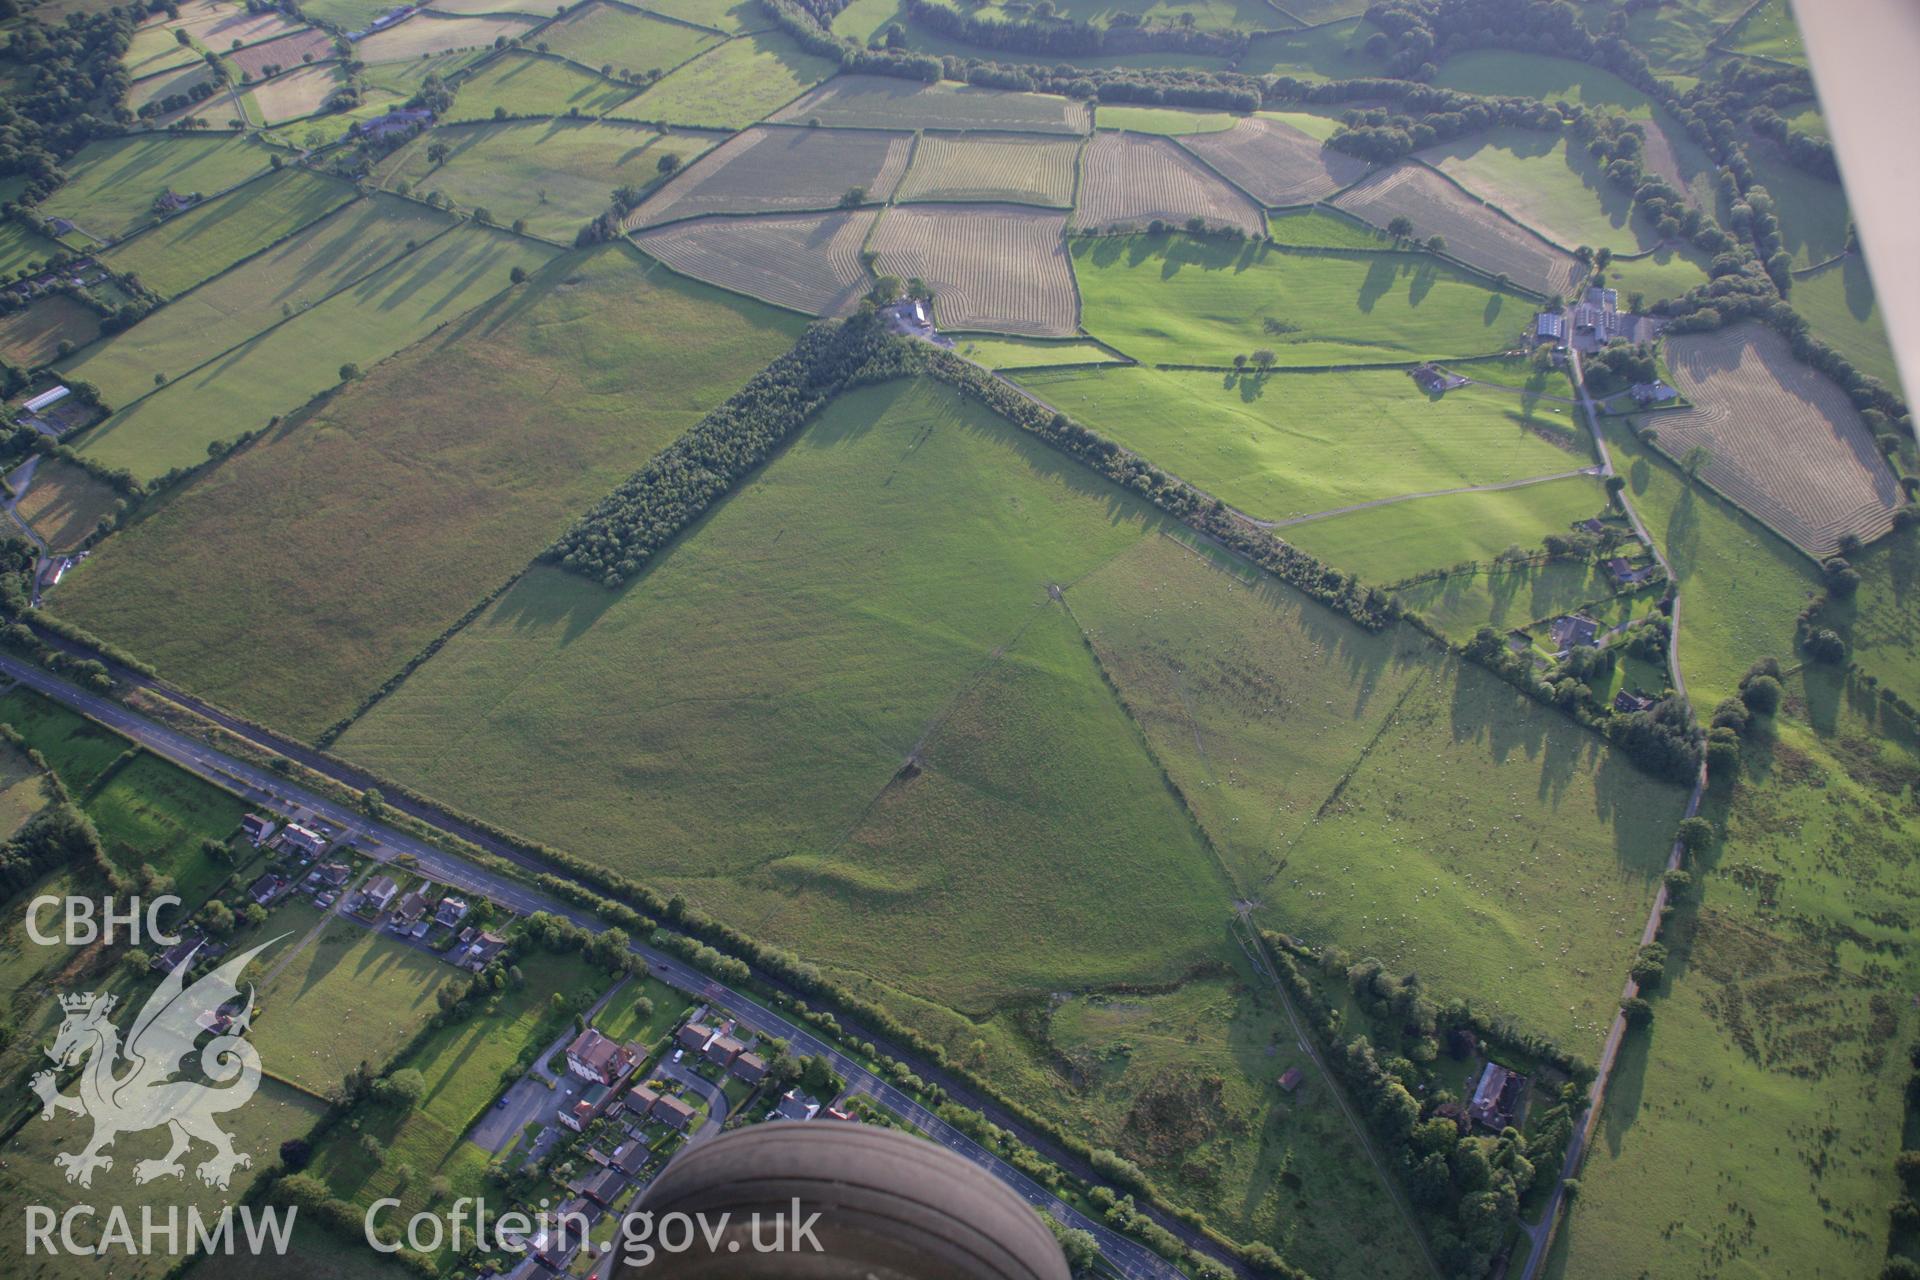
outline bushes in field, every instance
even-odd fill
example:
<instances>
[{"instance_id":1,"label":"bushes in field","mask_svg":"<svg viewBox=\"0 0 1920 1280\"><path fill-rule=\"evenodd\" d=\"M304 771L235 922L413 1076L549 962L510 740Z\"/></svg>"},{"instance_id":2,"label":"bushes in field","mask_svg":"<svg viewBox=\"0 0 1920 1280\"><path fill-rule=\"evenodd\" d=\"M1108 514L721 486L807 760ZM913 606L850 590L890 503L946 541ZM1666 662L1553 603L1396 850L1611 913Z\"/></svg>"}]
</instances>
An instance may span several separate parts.
<instances>
[{"instance_id":1,"label":"bushes in field","mask_svg":"<svg viewBox=\"0 0 1920 1280\"><path fill-rule=\"evenodd\" d=\"M759 373L747 385L600 502L542 554L544 559L617 588L804 424L811 415L844 389L906 370L903 349L873 315L863 315L844 323L813 325L794 348Z\"/></svg>"}]
</instances>

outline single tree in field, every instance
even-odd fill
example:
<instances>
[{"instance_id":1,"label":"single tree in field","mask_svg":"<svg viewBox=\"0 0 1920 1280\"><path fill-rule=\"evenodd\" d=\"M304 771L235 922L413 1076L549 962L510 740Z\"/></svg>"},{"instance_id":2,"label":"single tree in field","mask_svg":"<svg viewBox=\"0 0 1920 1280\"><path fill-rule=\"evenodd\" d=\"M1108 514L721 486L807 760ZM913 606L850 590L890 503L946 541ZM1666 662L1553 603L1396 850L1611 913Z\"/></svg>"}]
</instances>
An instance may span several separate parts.
<instances>
[{"instance_id":1,"label":"single tree in field","mask_svg":"<svg viewBox=\"0 0 1920 1280\"><path fill-rule=\"evenodd\" d=\"M671 174L678 168L681 162L680 158L677 154L669 152L662 155L657 164L658 171L663 174Z\"/></svg>"},{"instance_id":2,"label":"single tree in field","mask_svg":"<svg viewBox=\"0 0 1920 1280\"><path fill-rule=\"evenodd\" d=\"M1710 452L1703 446L1695 445L1685 456L1683 463L1684 470L1689 480L1697 479L1700 470L1711 461Z\"/></svg>"},{"instance_id":3,"label":"single tree in field","mask_svg":"<svg viewBox=\"0 0 1920 1280\"><path fill-rule=\"evenodd\" d=\"M1253 352L1251 358L1254 365L1262 372L1270 370L1274 365L1277 358L1274 350L1262 348Z\"/></svg>"},{"instance_id":4,"label":"single tree in field","mask_svg":"<svg viewBox=\"0 0 1920 1280\"><path fill-rule=\"evenodd\" d=\"M864 203L867 197L867 190L863 187L855 186L849 188L840 199L840 207L844 209L854 209Z\"/></svg>"},{"instance_id":5,"label":"single tree in field","mask_svg":"<svg viewBox=\"0 0 1920 1280\"><path fill-rule=\"evenodd\" d=\"M450 149L447 143L443 141L435 141L428 146L427 157L431 166L437 167L446 161L450 153Z\"/></svg>"},{"instance_id":6,"label":"single tree in field","mask_svg":"<svg viewBox=\"0 0 1920 1280\"><path fill-rule=\"evenodd\" d=\"M1244 371L1248 363L1248 356L1243 353L1237 353L1232 357L1232 362L1235 369Z\"/></svg>"},{"instance_id":7,"label":"single tree in field","mask_svg":"<svg viewBox=\"0 0 1920 1280\"><path fill-rule=\"evenodd\" d=\"M350 362L340 366L339 373L340 381L344 383L357 380L362 376L361 371L356 364Z\"/></svg>"},{"instance_id":8,"label":"single tree in field","mask_svg":"<svg viewBox=\"0 0 1920 1280\"><path fill-rule=\"evenodd\" d=\"M1387 227L1388 233L1397 241L1410 239L1414 233L1414 226L1410 218L1400 214L1390 220Z\"/></svg>"}]
</instances>

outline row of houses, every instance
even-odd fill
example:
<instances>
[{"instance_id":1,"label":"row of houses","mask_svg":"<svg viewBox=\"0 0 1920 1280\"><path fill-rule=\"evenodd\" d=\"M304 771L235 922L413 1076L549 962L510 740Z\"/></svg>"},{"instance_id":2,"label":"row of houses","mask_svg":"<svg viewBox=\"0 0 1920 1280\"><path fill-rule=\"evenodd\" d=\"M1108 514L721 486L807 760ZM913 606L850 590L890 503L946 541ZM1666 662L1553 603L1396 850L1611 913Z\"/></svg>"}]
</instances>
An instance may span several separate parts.
<instances>
[{"instance_id":1,"label":"row of houses","mask_svg":"<svg viewBox=\"0 0 1920 1280\"><path fill-rule=\"evenodd\" d=\"M761 1056L748 1050L741 1041L717 1029L691 1019L676 1032L676 1040L682 1050L700 1055L707 1061L726 1069L730 1074L750 1084L757 1084L766 1076L767 1065Z\"/></svg>"}]
</instances>

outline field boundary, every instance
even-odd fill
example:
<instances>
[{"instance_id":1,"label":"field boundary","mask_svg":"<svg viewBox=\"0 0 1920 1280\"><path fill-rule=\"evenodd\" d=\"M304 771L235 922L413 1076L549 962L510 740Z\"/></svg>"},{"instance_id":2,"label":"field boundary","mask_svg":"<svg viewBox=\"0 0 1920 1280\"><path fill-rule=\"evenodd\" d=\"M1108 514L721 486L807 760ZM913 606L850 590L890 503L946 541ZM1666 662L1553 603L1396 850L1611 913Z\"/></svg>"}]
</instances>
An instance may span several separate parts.
<instances>
[{"instance_id":1,"label":"field boundary","mask_svg":"<svg viewBox=\"0 0 1920 1280\"><path fill-rule=\"evenodd\" d=\"M75 435L82 438L125 410L171 387L178 381L312 311L343 292L360 284L373 275L404 260L465 224L463 220L456 220L411 249L396 255L323 295L308 306L289 315L282 315L255 333L173 376L166 384L155 386L121 405L110 406L111 412L98 423L92 424ZM185 298L218 281L242 264L237 264L185 292L171 301ZM358 204L357 200L342 206L342 211ZM132 333L131 327L120 334Z\"/></svg>"}]
</instances>

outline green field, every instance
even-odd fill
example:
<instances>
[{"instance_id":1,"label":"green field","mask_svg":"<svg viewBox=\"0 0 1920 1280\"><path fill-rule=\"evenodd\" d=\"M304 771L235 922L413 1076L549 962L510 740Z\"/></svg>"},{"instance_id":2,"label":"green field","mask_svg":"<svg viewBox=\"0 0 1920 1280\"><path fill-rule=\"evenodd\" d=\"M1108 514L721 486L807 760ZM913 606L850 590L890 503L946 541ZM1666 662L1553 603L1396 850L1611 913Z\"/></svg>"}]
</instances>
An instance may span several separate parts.
<instances>
[{"instance_id":1,"label":"green field","mask_svg":"<svg viewBox=\"0 0 1920 1280\"><path fill-rule=\"evenodd\" d=\"M1920 836L1910 798L1920 777L1920 759L1847 708L1848 699L1827 675L1788 683L1799 718L1781 718L1747 747L1743 781L1707 809L1724 839L1697 868L1705 905L1686 908L1674 919L1663 993L1656 996L1651 1031L1628 1038L1552 1276L1723 1274L1835 1277L1878 1274L1887 1251L1888 1210L1901 1191L1892 1163L1903 1142L1904 1083L1911 1070L1899 1050L1913 1038L1913 966L1906 925L1920 900L1911 854Z\"/></svg>"},{"instance_id":2,"label":"green field","mask_svg":"<svg viewBox=\"0 0 1920 1280\"><path fill-rule=\"evenodd\" d=\"M85 455L110 467L126 467L147 478L204 460L208 444L267 427L271 417L286 414L340 382L340 369L350 362L364 370L509 287L513 267L534 271L553 253L524 239L464 225L428 243L258 337L179 378L88 432L80 448Z\"/></svg>"},{"instance_id":3,"label":"green field","mask_svg":"<svg viewBox=\"0 0 1920 1280\"><path fill-rule=\"evenodd\" d=\"M1238 962L1231 968L1192 979L1172 990L1078 993L981 1024L960 1024L948 1049L965 1060L969 1038L987 1046L980 1067L1005 1090L1022 1096L1092 1146L1109 1148L1140 1165L1179 1202L1193 1206L1236 1239L1267 1241L1308 1274L1328 1280L1410 1280L1427 1275L1417 1243L1387 1197L1327 1085L1303 1053L1271 988ZM1277 1077L1295 1067L1306 1073L1307 1082L1292 1096L1279 1092Z\"/></svg>"},{"instance_id":4,"label":"green field","mask_svg":"<svg viewBox=\"0 0 1920 1280\"><path fill-rule=\"evenodd\" d=\"M1470 191L1567 250L1582 245L1612 248L1616 254L1631 254L1654 248L1658 234L1644 219L1631 218L1632 195L1607 181L1600 164L1579 145L1570 147L1568 137L1511 127L1499 127L1422 153L1425 158Z\"/></svg>"},{"instance_id":5,"label":"green field","mask_svg":"<svg viewBox=\"0 0 1920 1280\"><path fill-rule=\"evenodd\" d=\"M1102 105L1095 109L1095 126L1101 128L1168 136L1174 136L1223 131L1231 128L1239 117L1227 112L1208 112L1169 108L1141 107L1118 105Z\"/></svg>"},{"instance_id":6,"label":"green field","mask_svg":"<svg viewBox=\"0 0 1920 1280\"><path fill-rule=\"evenodd\" d=\"M1574 470L1591 461L1568 420L1569 407L1470 386L1430 399L1403 371L1255 376L1135 368L1019 374L1017 383L1039 398L1210 494L1257 518L1285 519L1390 496L1507 481ZM1546 442L1536 431L1562 436L1578 453Z\"/></svg>"},{"instance_id":7,"label":"green field","mask_svg":"<svg viewBox=\"0 0 1920 1280\"><path fill-rule=\"evenodd\" d=\"M129 742L31 691L17 688L0 696L0 721L13 726L25 739L29 746L41 752L48 765L77 799L83 799L112 763L128 749Z\"/></svg>"},{"instance_id":8,"label":"green field","mask_svg":"<svg viewBox=\"0 0 1920 1280\"><path fill-rule=\"evenodd\" d=\"M589 73L559 59L512 52L494 60L460 83L458 96L444 119L453 122L493 119L497 110L509 116L601 115L633 96L633 86L620 84Z\"/></svg>"},{"instance_id":9,"label":"green field","mask_svg":"<svg viewBox=\"0 0 1920 1280\"><path fill-rule=\"evenodd\" d=\"M468 322L406 353L333 400L316 418L242 452L97 552L50 597L61 612L151 660L190 687L300 736L310 736L353 711L364 697L561 532L574 517L795 341L803 322L796 316L680 279L620 245L563 259ZM268 601L283 624L263 629L250 622Z\"/></svg>"},{"instance_id":10,"label":"green field","mask_svg":"<svg viewBox=\"0 0 1920 1280\"><path fill-rule=\"evenodd\" d=\"M50 551L70 551L95 531L102 516L124 509L124 498L117 490L78 465L58 458L45 458L36 466L29 491L20 497L14 510L47 542Z\"/></svg>"},{"instance_id":11,"label":"green field","mask_svg":"<svg viewBox=\"0 0 1920 1280\"><path fill-rule=\"evenodd\" d=\"M1478 667L1453 661L1410 628L1369 635L1283 590L1163 537L1148 541L1066 591L1067 602L1156 753L1234 873L1238 895L1256 902L1264 926L1380 959L1395 973L1417 971L1438 999L1457 993L1587 1055L1598 1049L1685 797L1609 752L1598 737L1524 697Z\"/></svg>"},{"instance_id":12,"label":"green field","mask_svg":"<svg viewBox=\"0 0 1920 1280\"><path fill-rule=\"evenodd\" d=\"M1513 489L1423 498L1284 527L1279 535L1322 559L1371 583L1392 584L1423 572L1448 568L1469 561L1486 563L1510 547L1537 550L1548 533L1565 533L1573 523L1598 514L1606 503L1605 493L1594 477L1573 477ZM1571 471L1586 460L1572 459Z\"/></svg>"},{"instance_id":13,"label":"green field","mask_svg":"<svg viewBox=\"0 0 1920 1280\"><path fill-rule=\"evenodd\" d=\"M1276 243L1288 246L1313 248L1381 249L1391 244L1383 234L1367 224L1325 208L1316 207L1311 209L1271 212L1266 215L1269 236Z\"/></svg>"},{"instance_id":14,"label":"green field","mask_svg":"<svg viewBox=\"0 0 1920 1280\"><path fill-rule=\"evenodd\" d=\"M1668 247L1634 259L1615 258L1604 273L1606 285L1617 290L1623 302L1638 292L1649 304L1660 300L1679 297L1702 282L1707 274L1708 261L1699 251L1689 247L1678 250Z\"/></svg>"},{"instance_id":15,"label":"green field","mask_svg":"<svg viewBox=\"0 0 1920 1280\"><path fill-rule=\"evenodd\" d=\"M1902 386L1865 258L1855 251L1840 261L1793 278L1790 301L1797 311L1808 320L1814 334L1844 354L1862 372L1880 379L1896 391Z\"/></svg>"},{"instance_id":16,"label":"green field","mask_svg":"<svg viewBox=\"0 0 1920 1280\"><path fill-rule=\"evenodd\" d=\"M237 184L267 168L272 150L238 135L198 137L159 134L127 137L91 142L65 165L70 179L37 208L43 216L67 218L92 237L114 240L155 219L150 207L155 198L168 191L183 195L198 193L209 196Z\"/></svg>"},{"instance_id":17,"label":"green field","mask_svg":"<svg viewBox=\"0 0 1920 1280\"><path fill-rule=\"evenodd\" d=\"M63 365L62 374L94 383L109 406L119 410L156 391L156 373L172 383L289 318L307 313L341 290L361 281L408 252L409 245L427 244L454 224L450 216L414 203L383 196L344 209L149 315L145 320ZM217 361L213 368L217 373L228 361Z\"/></svg>"},{"instance_id":18,"label":"green field","mask_svg":"<svg viewBox=\"0 0 1920 1280\"><path fill-rule=\"evenodd\" d=\"M0 839L10 838L29 819L47 804L48 798L42 774L21 751L8 744L0 743ZM11 989L5 981L0 981L0 993Z\"/></svg>"},{"instance_id":19,"label":"green field","mask_svg":"<svg viewBox=\"0 0 1920 1280\"><path fill-rule=\"evenodd\" d=\"M621 109L620 116L669 124L738 129L760 120L834 73L836 67L825 59L801 50L790 38L776 30L736 38L679 68Z\"/></svg>"},{"instance_id":20,"label":"green field","mask_svg":"<svg viewBox=\"0 0 1920 1280\"><path fill-rule=\"evenodd\" d=\"M1790 12L1787 0L1763 0L1747 19L1731 31L1726 46L1736 52L1802 65L1807 61L1804 43Z\"/></svg>"},{"instance_id":21,"label":"green field","mask_svg":"<svg viewBox=\"0 0 1920 1280\"><path fill-rule=\"evenodd\" d=\"M1673 3L1627 10L1625 37L1658 71L1673 72L1696 70L1709 55L1709 45L1751 4L1753 0L1679 0ZM1579 9L1588 28L1597 33L1604 31L1609 18L1621 10L1603 0L1580 0Z\"/></svg>"},{"instance_id":22,"label":"green field","mask_svg":"<svg viewBox=\"0 0 1920 1280\"><path fill-rule=\"evenodd\" d=\"M1850 644L1853 659L1865 670L1915 705L1920 705L1920 547L1911 533L1894 533L1852 560L1862 581L1853 601L1835 603L1822 611L1822 625L1836 628Z\"/></svg>"},{"instance_id":23,"label":"green field","mask_svg":"<svg viewBox=\"0 0 1920 1280\"><path fill-rule=\"evenodd\" d=\"M28 229L19 223L9 220L0 220L0 277L12 278L18 273L43 265L54 256L67 252L63 246Z\"/></svg>"},{"instance_id":24,"label":"green field","mask_svg":"<svg viewBox=\"0 0 1920 1280\"><path fill-rule=\"evenodd\" d=\"M384 1228L428 1207L435 1179L446 1177L454 1197L485 1194L488 1154L463 1136L501 1088L501 1075L530 1050L539 1050L571 1027L574 1009L586 1007L611 980L574 955L557 956L537 951L519 961L525 983L502 990L494 1010L451 1022L432 1033L403 1063L422 1072L426 1087L421 1102L409 1110L376 1107L358 1112L360 1133L372 1134L381 1145L382 1160L371 1160L348 1125L337 1126L316 1152L310 1172L327 1183L334 1193L362 1210L384 1195L399 1198L403 1205L378 1221ZM564 996L564 1009L555 1009L555 996Z\"/></svg>"},{"instance_id":25,"label":"green field","mask_svg":"<svg viewBox=\"0 0 1920 1280\"><path fill-rule=\"evenodd\" d=\"M1121 358L1093 341L1082 339L1056 340L1010 337L981 337L961 337L956 349L968 358L990 369L1015 369L1070 364L1123 362Z\"/></svg>"},{"instance_id":26,"label":"green field","mask_svg":"<svg viewBox=\"0 0 1920 1280\"><path fill-rule=\"evenodd\" d=\"M1703 487L1688 484L1680 471L1653 449L1635 440L1620 419L1605 419L1604 424L1617 471L1627 479L1630 498L1667 557L1682 594L1680 637L1681 668L1696 706L1708 707L1731 692L1752 662L1767 655L1787 661L1793 657L1795 617L1819 585L1814 565L1776 536Z\"/></svg>"},{"instance_id":27,"label":"green field","mask_svg":"<svg viewBox=\"0 0 1920 1280\"><path fill-rule=\"evenodd\" d=\"M648 126L595 121L547 120L437 129L413 139L380 165L380 180L389 190L406 181L415 195L438 192L463 210L485 208L500 226L524 218L529 234L570 243L579 229L609 208L609 193L618 186L644 190L664 180L658 163L670 153L684 166L716 142L716 135L689 133L660 134ZM434 144L450 147L448 158L436 167L427 154Z\"/></svg>"},{"instance_id":28,"label":"green field","mask_svg":"<svg viewBox=\"0 0 1920 1280\"><path fill-rule=\"evenodd\" d=\"M251 1156L251 1167L237 1170L227 1191L206 1186L195 1171L212 1150L198 1143L183 1159L185 1174L137 1185L134 1170L140 1161L165 1155L170 1141L164 1127L122 1134L112 1146L113 1169L95 1171L90 1190L79 1191L53 1162L55 1154L82 1150L94 1129L90 1118L65 1114L50 1122L31 1121L0 1148L0 1198L13 1205L48 1205L59 1211L78 1203L96 1206L95 1212L75 1218L75 1239L88 1245L99 1239L111 1207L122 1205L137 1234L143 1207L151 1206L157 1223L166 1223L170 1206L179 1209L181 1226L179 1253L167 1250L163 1234L148 1252L105 1245L99 1258L81 1254L26 1256L26 1232L7 1231L0 1243L0 1263L10 1275L47 1280L81 1280L103 1274L105 1257L114 1258L113 1275L138 1280L158 1280L187 1255L186 1208L193 1205L211 1229L222 1207L239 1202L249 1184L277 1166L279 1145L287 1139L305 1136L317 1125L325 1109L321 1103L273 1081L265 1079L247 1104L222 1114L218 1123L232 1137L234 1149ZM234 1223L235 1249L246 1249L241 1220Z\"/></svg>"},{"instance_id":29,"label":"green field","mask_svg":"<svg viewBox=\"0 0 1920 1280\"><path fill-rule=\"evenodd\" d=\"M434 994L459 972L436 956L345 918L333 917L311 941L306 936L323 918L317 909L298 902L281 907L272 918L272 930L293 932L285 944L266 954L264 972L274 975L258 989L256 1022L251 1036L268 1074L323 1098L340 1087L345 1077L365 1062L380 1071L438 1010Z\"/></svg>"},{"instance_id":30,"label":"green field","mask_svg":"<svg viewBox=\"0 0 1920 1280\"><path fill-rule=\"evenodd\" d=\"M1408 608L1419 612L1454 642L1467 644L1481 627L1491 625L1504 630L1522 627L1606 600L1610 609L1624 608L1643 616L1653 605L1647 596L1629 597L1625 604L1612 601L1616 590L1602 568L1592 561L1554 560L1539 564L1491 567L1402 586L1395 593ZM1667 682L1663 680L1649 689L1656 693ZM1611 620L1589 611L1599 621Z\"/></svg>"},{"instance_id":31,"label":"green field","mask_svg":"<svg viewBox=\"0 0 1920 1280\"><path fill-rule=\"evenodd\" d=\"M1085 330L1137 360L1225 367L1234 355L1272 348L1281 366L1410 362L1421 358L1492 353L1515 344L1531 310L1519 295L1502 293L1421 253L1297 253L1257 244L1233 245L1175 235L1074 239L1070 249L1082 300ZM1266 323L1284 327L1276 336Z\"/></svg>"},{"instance_id":32,"label":"green field","mask_svg":"<svg viewBox=\"0 0 1920 1280\"><path fill-rule=\"evenodd\" d=\"M641 875L765 936L956 1007L978 1009L1009 993L1171 975L1224 940L1226 893L1202 846L1164 790L1048 595L1159 528L1162 520L1052 451L936 385L899 382L846 395L818 418L777 461L618 594L549 567L532 572L340 739L334 750L509 826ZM1152 910L1154 930L1111 929L1115 913Z\"/></svg>"},{"instance_id":33,"label":"green field","mask_svg":"<svg viewBox=\"0 0 1920 1280\"><path fill-rule=\"evenodd\" d=\"M0 316L0 357L17 368L32 369L56 360L64 348L70 350L93 341L100 334L100 318L97 312L80 302L61 294L50 294L35 301L23 309Z\"/></svg>"},{"instance_id":34,"label":"green field","mask_svg":"<svg viewBox=\"0 0 1920 1280\"><path fill-rule=\"evenodd\" d=\"M343 182L298 168L289 168L224 197L192 209L101 255L102 262L114 271L134 276L147 288L167 297L178 295L304 227L354 197L354 190Z\"/></svg>"},{"instance_id":35,"label":"green field","mask_svg":"<svg viewBox=\"0 0 1920 1280\"><path fill-rule=\"evenodd\" d=\"M538 38L550 51L593 69L610 70L614 73L664 73L712 47L720 39L676 22L666 21L613 4L602 3L572 10L565 18L542 29Z\"/></svg>"},{"instance_id":36,"label":"green field","mask_svg":"<svg viewBox=\"0 0 1920 1280\"><path fill-rule=\"evenodd\" d=\"M655 979L650 978L639 982L630 981L593 1020L593 1025L610 1038L624 1042L638 1041L649 1046L656 1044L674 1027L693 1005L691 998ZM639 1005L643 999L652 1005L652 1013L643 1013Z\"/></svg>"},{"instance_id":37,"label":"green field","mask_svg":"<svg viewBox=\"0 0 1920 1280\"><path fill-rule=\"evenodd\" d=\"M192 911L223 884L233 871L232 861L210 857L201 847L205 840L225 841L236 832L246 806L236 797L158 757L142 752L85 793L82 806L96 827L109 860L126 873L137 876L147 865L170 877L186 911Z\"/></svg>"},{"instance_id":38,"label":"green field","mask_svg":"<svg viewBox=\"0 0 1920 1280\"><path fill-rule=\"evenodd\" d=\"M1651 97L1605 69L1570 59L1504 50L1472 50L1447 58L1434 81L1438 86L1481 95L1529 97L1549 101L1563 101L1643 121L1652 120L1655 104Z\"/></svg>"},{"instance_id":39,"label":"green field","mask_svg":"<svg viewBox=\"0 0 1920 1280\"><path fill-rule=\"evenodd\" d=\"M1849 205L1841 186L1791 166L1769 145L1761 144L1748 148L1757 180L1773 198L1784 246L1792 255L1795 270L1827 262L1846 250L1851 219Z\"/></svg>"},{"instance_id":40,"label":"green field","mask_svg":"<svg viewBox=\"0 0 1920 1280\"><path fill-rule=\"evenodd\" d=\"M1236 70L1248 75L1281 75L1310 80L1366 78L1385 74L1385 61L1366 54L1364 44L1379 28L1361 17L1301 30L1276 32L1253 40Z\"/></svg>"}]
</instances>

